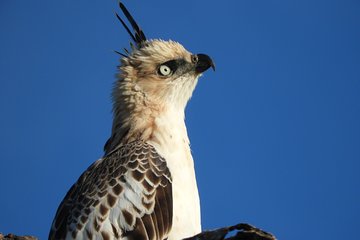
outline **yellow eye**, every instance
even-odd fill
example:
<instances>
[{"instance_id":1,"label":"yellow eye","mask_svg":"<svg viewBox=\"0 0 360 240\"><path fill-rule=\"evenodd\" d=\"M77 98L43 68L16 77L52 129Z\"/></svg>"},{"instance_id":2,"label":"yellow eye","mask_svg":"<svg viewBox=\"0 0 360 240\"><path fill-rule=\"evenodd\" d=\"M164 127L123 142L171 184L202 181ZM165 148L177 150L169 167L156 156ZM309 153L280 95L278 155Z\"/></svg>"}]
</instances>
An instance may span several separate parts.
<instances>
[{"instance_id":1,"label":"yellow eye","mask_svg":"<svg viewBox=\"0 0 360 240\"><path fill-rule=\"evenodd\" d=\"M165 65L161 65L159 68L158 73L163 76L169 76L172 72L172 70L170 69L171 68Z\"/></svg>"}]
</instances>

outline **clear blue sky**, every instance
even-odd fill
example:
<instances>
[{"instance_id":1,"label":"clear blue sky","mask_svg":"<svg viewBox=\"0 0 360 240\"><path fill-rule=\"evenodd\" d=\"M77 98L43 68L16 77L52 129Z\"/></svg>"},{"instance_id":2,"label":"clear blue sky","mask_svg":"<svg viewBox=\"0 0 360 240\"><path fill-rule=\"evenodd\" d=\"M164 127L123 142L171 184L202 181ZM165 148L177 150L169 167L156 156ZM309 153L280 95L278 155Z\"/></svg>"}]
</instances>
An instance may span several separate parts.
<instances>
[{"instance_id":1,"label":"clear blue sky","mask_svg":"<svg viewBox=\"0 0 360 240\"><path fill-rule=\"evenodd\" d=\"M172 39L180 42L193 53L206 53L214 58L217 68L216 72L207 71L200 81L187 109L187 124L195 161L202 206L203 228L208 229L243 222L248 222L272 232L280 239L358 239L360 207L360 2L353 0L324 1L316 0L290 1L247 0L235 1L164 1L129 0L124 2L150 38ZM69 188L89 165L103 155L102 148L110 133L112 116L110 94L119 57L111 51L128 47L129 37L114 16L115 11L119 12L116 1L30 1L2 0L0 4L0 187L0 233L33 234L45 240L57 207Z\"/></svg>"}]
</instances>

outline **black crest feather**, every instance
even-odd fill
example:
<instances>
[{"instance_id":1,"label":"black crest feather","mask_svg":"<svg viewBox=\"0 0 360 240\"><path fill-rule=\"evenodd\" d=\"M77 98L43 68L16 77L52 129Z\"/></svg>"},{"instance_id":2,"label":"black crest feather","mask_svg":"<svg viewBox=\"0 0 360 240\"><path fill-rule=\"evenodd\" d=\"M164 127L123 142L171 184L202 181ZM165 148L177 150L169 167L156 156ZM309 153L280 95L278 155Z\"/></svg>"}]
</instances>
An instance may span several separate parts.
<instances>
[{"instance_id":1,"label":"black crest feather","mask_svg":"<svg viewBox=\"0 0 360 240\"><path fill-rule=\"evenodd\" d=\"M136 45L139 49L141 47L142 43L146 41L146 37L142 30L141 29L132 16L124 5L123 3L119 2L119 6L128 21L131 25L133 29L134 33L132 32L121 17L116 13L116 16L121 23L124 27Z\"/></svg>"}]
</instances>

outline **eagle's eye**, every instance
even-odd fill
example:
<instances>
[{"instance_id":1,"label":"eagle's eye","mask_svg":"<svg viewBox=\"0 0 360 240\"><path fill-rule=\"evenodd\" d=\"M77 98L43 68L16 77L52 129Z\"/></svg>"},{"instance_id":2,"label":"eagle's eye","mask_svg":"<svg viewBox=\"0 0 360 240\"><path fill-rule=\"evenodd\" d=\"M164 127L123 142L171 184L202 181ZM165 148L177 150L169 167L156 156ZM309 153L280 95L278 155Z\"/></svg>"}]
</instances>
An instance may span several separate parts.
<instances>
[{"instance_id":1,"label":"eagle's eye","mask_svg":"<svg viewBox=\"0 0 360 240\"><path fill-rule=\"evenodd\" d=\"M158 70L158 73L163 76L168 76L172 74L172 71L170 67L164 64L160 66Z\"/></svg>"}]
</instances>

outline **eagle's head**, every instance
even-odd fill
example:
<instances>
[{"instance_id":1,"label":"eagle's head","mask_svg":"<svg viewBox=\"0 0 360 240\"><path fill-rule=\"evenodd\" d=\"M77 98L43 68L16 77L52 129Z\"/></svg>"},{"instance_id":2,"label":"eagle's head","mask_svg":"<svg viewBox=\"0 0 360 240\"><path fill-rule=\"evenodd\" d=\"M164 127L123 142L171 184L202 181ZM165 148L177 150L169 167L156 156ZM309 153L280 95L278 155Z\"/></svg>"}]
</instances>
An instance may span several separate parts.
<instances>
[{"instance_id":1,"label":"eagle's head","mask_svg":"<svg viewBox=\"0 0 360 240\"><path fill-rule=\"evenodd\" d=\"M133 34L123 20L117 15L116 15L127 31L136 45L131 45L131 51L125 50L125 54L121 54L122 56L118 83L114 90L114 99L116 104L117 97L124 94L123 88L126 87L126 92L129 93L133 90L138 94L139 93L144 96L149 105L153 104L162 106L184 108L192 93L196 85L198 77L205 71L211 67L215 68L214 64L211 58L204 54L193 54L188 51L179 43L173 41L153 40L147 40L144 33L135 21L124 5L120 2L120 7L133 28L134 32Z\"/></svg>"},{"instance_id":2,"label":"eagle's head","mask_svg":"<svg viewBox=\"0 0 360 240\"><path fill-rule=\"evenodd\" d=\"M114 114L113 135L121 133L120 139L128 129L143 128L142 124L146 124L149 114L153 116L157 114L170 111L174 113L183 114L185 107L193 92L199 77L205 71L211 67L215 70L215 66L211 58L205 54L194 54L189 52L179 43L174 41L154 40L148 40L143 32L123 4L119 2L120 7L132 27L132 32L122 19L116 14L117 17L129 34L133 42L130 50L124 49L124 53L116 52L122 56L119 68L118 78L113 89ZM131 124L138 123L136 126L127 126Z\"/></svg>"},{"instance_id":3,"label":"eagle's head","mask_svg":"<svg viewBox=\"0 0 360 240\"><path fill-rule=\"evenodd\" d=\"M198 77L206 70L214 65L210 57L204 54L193 54L189 52L180 44L174 41L152 40L148 40L143 42L139 48L134 48L132 52L127 56L122 58L120 69L120 79L144 95L149 103L153 103L157 105L163 105L169 107L175 107L183 109L191 96L197 82Z\"/></svg>"}]
</instances>

